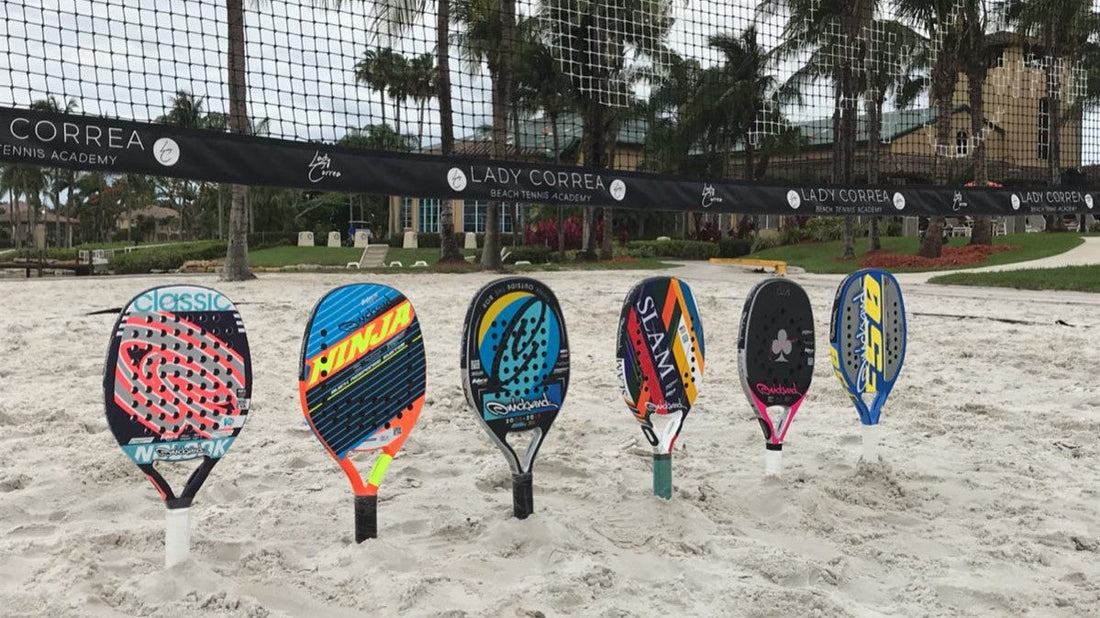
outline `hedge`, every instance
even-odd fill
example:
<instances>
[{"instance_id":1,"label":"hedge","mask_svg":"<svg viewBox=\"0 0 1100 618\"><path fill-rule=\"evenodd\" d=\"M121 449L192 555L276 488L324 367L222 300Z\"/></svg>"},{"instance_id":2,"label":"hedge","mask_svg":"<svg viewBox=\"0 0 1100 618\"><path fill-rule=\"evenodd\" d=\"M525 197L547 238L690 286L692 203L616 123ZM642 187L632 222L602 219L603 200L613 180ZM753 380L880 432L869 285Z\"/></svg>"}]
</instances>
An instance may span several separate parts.
<instances>
[{"instance_id":1,"label":"hedge","mask_svg":"<svg viewBox=\"0 0 1100 618\"><path fill-rule=\"evenodd\" d=\"M504 247L509 254L504 262L509 264L513 264L519 261L528 261L534 264L541 264L560 261L560 257L556 250L544 245L525 245L527 246Z\"/></svg>"},{"instance_id":2,"label":"hedge","mask_svg":"<svg viewBox=\"0 0 1100 618\"><path fill-rule=\"evenodd\" d=\"M727 238L719 241L718 246L718 257L727 258L735 258L750 254L753 244L753 239L749 238L737 239L739 238Z\"/></svg>"},{"instance_id":3,"label":"hedge","mask_svg":"<svg viewBox=\"0 0 1100 618\"><path fill-rule=\"evenodd\" d=\"M659 241L631 241L627 243L628 254L634 257L662 257L691 260L706 260L712 257L717 257L719 252L719 245L715 243L706 241L679 240Z\"/></svg>"},{"instance_id":4,"label":"hedge","mask_svg":"<svg viewBox=\"0 0 1100 618\"><path fill-rule=\"evenodd\" d=\"M224 241L204 241L133 251L129 253L116 253L112 259L110 268L117 274L137 274L148 273L154 270L162 270L166 271L180 268L184 262L191 260L207 260L225 258L227 247Z\"/></svg>"}]
</instances>

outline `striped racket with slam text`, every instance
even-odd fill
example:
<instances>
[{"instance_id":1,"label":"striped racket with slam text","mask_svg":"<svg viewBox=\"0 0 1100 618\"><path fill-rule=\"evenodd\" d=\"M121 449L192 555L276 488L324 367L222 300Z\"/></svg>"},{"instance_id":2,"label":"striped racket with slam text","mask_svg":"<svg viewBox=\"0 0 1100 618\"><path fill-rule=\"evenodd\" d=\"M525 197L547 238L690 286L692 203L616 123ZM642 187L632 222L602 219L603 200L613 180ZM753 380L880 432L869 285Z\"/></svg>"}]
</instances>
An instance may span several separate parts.
<instances>
[{"instance_id":1,"label":"striped racket with slam text","mask_svg":"<svg viewBox=\"0 0 1100 618\"><path fill-rule=\"evenodd\" d=\"M812 380L815 350L813 314L808 296L798 284L785 278L770 278L759 283L750 291L743 308L738 339L738 366L742 387L754 410L765 437L765 474L776 475L780 473L783 442L793 420L803 402Z\"/></svg>"},{"instance_id":2,"label":"striped racket with slam text","mask_svg":"<svg viewBox=\"0 0 1100 618\"><path fill-rule=\"evenodd\" d=\"M420 414L425 397L426 365L422 335L416 313L410 301L395 289L380 284L352 284L333 289L317 303L306 327L300 359L299 392L302 409L314 434L349 478L355 497L355 536L357 544L377 536L377 499L379 486L389 465L408 437ZM365 482L351 457L356 453L381 449Z\"/></svg>"},{"instance_id":3,"label":"striped racket with slam text","mask_svg":"<svg viewBox=\"0 0 1100 618\"><path fill-rule=\"evenodd\" d=\"M877 458L877 427L883 407L898 377L904 360L906 347L906 322L903 298L897 280L888 272L876 269L865 269L851 274L840 284L834 301L830 331L831 360L835 373L857 409L863 430L863 458L871 462Z\"/></svg>"},{"instance_id":4,"label":"striped racket with slam text","mask_svg":"<svg viewBox=\"0 0 1100 618\"><path fill-rule=\"evenodd\" d=\"M507 459L512 472L514 516L523 520L533 512L533 465L537 453L564 401L569 381L569 345L562 313L554 293L542 282L522 277L508 277L491 282L478 291L470 305L465 319L460 360L464 391L478 421ZM507 440L512 434L530 438L522 457Z\"/></svg>"},{"instance_id":5,"label":"striped racket with slam text","mask_svg":"<svg viewBox=\"0 0 1100 618\"><path fill-rule=\"evenodd\" d=\"M701 386L705 360L704 331L692 290L687 283L672 277L652 277L639 282L628 293L622 308L617 336L616 355L621 389L624 400L642 426L643 433L653 448L653 490L655 495L667 499L672 498L672 453L674 445Z\"/></svg>"},{"instance_id":6,"label":"striped racket with slam text","mask_svg":"<svg viewBox=\"0 0 1100 618\"><path fill-rule=\"evenodd\" d=\"M251 395L252 373L249 346L242 320L233 302L215 290L194 285L173 285L151 288L133 298L123 309L115 324L105 364L104 387L107 422L121 448L152 482L167 506L165 546L165 563L168 567L188 557L190 542L189 508L198 490L236 438L247 418ZM161 473L162 464L200 459L178 495Z\"/></svg>"}]
</instances>

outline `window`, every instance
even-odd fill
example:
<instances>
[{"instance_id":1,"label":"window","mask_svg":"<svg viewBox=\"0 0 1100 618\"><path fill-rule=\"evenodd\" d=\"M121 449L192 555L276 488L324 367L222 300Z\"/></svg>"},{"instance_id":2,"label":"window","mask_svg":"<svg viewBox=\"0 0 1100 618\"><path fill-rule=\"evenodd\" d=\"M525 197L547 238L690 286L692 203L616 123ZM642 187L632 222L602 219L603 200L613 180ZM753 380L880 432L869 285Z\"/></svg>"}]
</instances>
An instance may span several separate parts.
<instances>
[{"instance_id":1,"label":"window","mask_svg":"<svg viewBox=\"0 0 1100 618\"><path fill-rule=\"evenodd\" d=\"M400 211L402 230L410 230L412 227L412 199L404 196L401 200Z\"/></svg>"},{"instance_id":2,"label":"window","mask_svg":"<svg viewBox=\"0 0 1100 618\"><path fill-rule=\"evenodd\" d=\"M488 203L484 201L466 200L464 204L463 213L464 231L469 232L484 233L486 228L485 223ZM501 233L512 233L512 214L513 204L501 202L498 209Z\"/></svg>"},{"instance_id":3,"label":"window","mask_svg":"<svg viewBox=\"0 0 1100 618\"><path fill-rule=\"evenodd\" d=\"M463 231L468 232L476 232L480 233L484 232L484 224L487 202L474 200L465 200L463 210Z\"/></svg>"},{"instance_id":4,"label":"window","mask_svg":"<svg viewBox=\"0 0 1100 618\"><path fill-rule=\"evenodd\" d=\"M418 226L418 232L438 233L440 229L440 213L441 201L438 199L420 199L418 213L419 217Z\"/></svg>"},{"instance_id":5,"label":"window","mask_svg":"<svg viewBox=\"0 0 1100 618\"><path fill-rule=\"evenodd\" d=\"M968 155L969 145L968 133L963 130L957 132L956 139L956 154L959 156L964 156Z\"/></svg>"},{"instance_id":6,"label":"window","mask_svg":"<svg viewBox=\"0 0 1100 618\"><path fill-rule=\"evenodd\" d=\"M1050 121L1049 98L1043 98L1039 100L1038 127L1038 158L1042 160L1048 160L1050 153Z\"/></svg>"}]
</instances>

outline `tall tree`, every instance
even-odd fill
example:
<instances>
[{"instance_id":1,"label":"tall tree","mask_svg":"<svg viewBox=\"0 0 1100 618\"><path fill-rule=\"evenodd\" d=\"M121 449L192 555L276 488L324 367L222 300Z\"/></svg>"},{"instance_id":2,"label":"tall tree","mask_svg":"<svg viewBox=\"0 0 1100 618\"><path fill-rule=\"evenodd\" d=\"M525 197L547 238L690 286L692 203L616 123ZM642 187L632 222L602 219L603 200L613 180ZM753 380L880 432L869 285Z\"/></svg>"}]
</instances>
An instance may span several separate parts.
<instances>
[{"instance_id":1,"label":"tall tree","mask_svg":"<svg viewBox=\"0 0 1100 618\"><path fill-rule=\"evenodd\" d=\"M59 247L63 245L60 220L62 207L60 196L61 192L72 187L75 175L73 170L62 168L51 168L43 172L44 187L50 194L55 218L55 228L57 235L57 243ZM72 113L78 106L75 99L68 99L63 106L53 95L33 102L30 109L53 113Z\"/></svg>"},{"instance_id":2,"label":"tall tree","mask_svg":"<svg viewBox=\"0 0 1100 618\"><path fill-rule=\"evenodd\" d=\"M952 164L955 153L955 141L951 128L951 118L954 98L961 66L961 56L966 50L966 13L960 10L959 0L898 0L898 11L902 18L928 33L927 43L932 61L929 82L930 98L937 111L935 126L934 178L937 184L947 187L951 181ZM935 259L941 255L945 217L932 217L918 252L922 256Z\"/></svg>"},{"instance_id":3,"label":"tall tree","mask_svg":"<svg viewBox=\"0 0 1100 618\"><path fill-rule=\"evenodd\" d=\"M454 152L454 131L450 71L451 8L453 0L438 0L435 4L435 74L432 80L440 112L440 147L442 156L451 156ZM426 0L378 0L375 4L375 30L392 37L410 27L432 4ZM454 220L452 200L442 200L440 211L441 253L439 262L460 262L464 260L454 237Z\"/></svg>"},{"instance_id":4,"label":"tall tree","mask_svg":"<svg viewBox=\"0 0 1100 618\"><path fill-rule=\"evenodd\" d=\"M985 0L966 0L962 13L964 22L962 68L967 78L968 100L971 118L968 153L973 161L973 182L976 186L985 187L989 184L986 141L984 137L987 132L985 113L984 90L991 60L986 39L988 19L988 8ZM976 215L973 220L970 245L992 245L992 217L988 215Z\"/></svg>"},{"instance_id":5,"label":"tall tree","mask_svg":"<svg viewBox=\"0 0 1100 618\"><path fill-rule=\"evenodd\" d=\"M248 130L246 67L243 0L227 0L228 51L227 74L229 97L230 132L237 135L246 135ZM248 186L234 184L231 188L231 198L229 232L226 260L222 278L229 281L241 281L253 278L248 262Z\"/></svg>"}]
</instances>

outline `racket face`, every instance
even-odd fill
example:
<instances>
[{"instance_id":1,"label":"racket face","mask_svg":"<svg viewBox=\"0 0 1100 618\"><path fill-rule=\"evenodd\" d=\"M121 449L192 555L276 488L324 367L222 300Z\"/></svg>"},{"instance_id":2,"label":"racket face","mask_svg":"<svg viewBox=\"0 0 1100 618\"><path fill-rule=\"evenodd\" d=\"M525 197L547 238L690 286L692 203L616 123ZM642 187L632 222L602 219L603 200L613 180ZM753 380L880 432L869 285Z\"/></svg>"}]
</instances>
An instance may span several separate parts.
<instances>
[{"instance_id":1,"label":"racket face","mask_svg":"<svg viewBox=\"0 0 1100 618\"><path fill-rule=\"evenodd\" d=\"M784 278L772 278L759 283L750 292L743 309L738 340L739 375L743 389L756 411L766 439L772 444L781 444L791 423L809 388L813 374L815 347L812 307L805 291L796 283ZM773 416L767 409L781 406L784 410Z\"/></svg>"},{"instance_id":2,"label":"racket face","mask_svg":"<svg viewBox=\"0 0 1100 618\"><path fill-rule=\"evenodd\" d=\"M515 472L525 472L530 469L539 446L559 412L567 391L569 378L569 348L564 320L556 297L548 287L536 280L520 277L510 277L490 282L476 294L468 310L464 327L460 363L465 394L479 421L504 453ZM522 460L506 441L508 433L534 430L532 440Z\"/></svg>"},{"instance_id":3,"label":"racket face","mask_svg":"<svg viewBox=\"0 0 1100 618\"><path fill-rule=\"evenodd\" d=\"M418 418L425 394L426 364L422 335L416 313L410 301L395 289L379 284L354 284L333 289L317 303L306 326L300 358L299 392L302 409L315 435L338 462L343 462L352 451L392 447L394 453L405 440Z\"/></svg>"},{"instance_id":4,"label":"racket face","mask_svg":"<svg viewBox=\"0 0 1100 618\"><path fill-rule=\"evenodd\" d=\"M691 288L684 281L671 277L652 277L639 282L627 294L620 317L616 348L618 371L623 398L642 427L648 441L662 453L671 452L675 440L698 394L705 365L705 347L703 326ZM655 422L662 426L655 430Z\"/></svg>"},{"instance_id":5,"label":"racket face","mask_svg":"<svg viewBox=\"0 0 1100 618\"><path fill-rule=\"evenodd\" d=\"M842 282L835 297L830 330L831 361L835 372L859 411L862 423L870 425L877 423L884 403L898 376L904 360L906 344L906 324L903 299L898 281L889 273L881 270L870 269L854 272Z\"/></svg>"},{"instance_id":6,"label":"racket face","mask_svg":"<svg viewBox=\"0 0 1100 618\"><path fill-rule=\"evenodd\" d=\"M238 310L229 299L213 289L192 285L174 285L151 288L133 298L124 308L115 325L105 365L104 386L107 422L121 448L135 463L144 468L158 461L180 461L203 457L217 460L225 453L246 422L251 396L252 374L248 339ZM171 493L158 476L154 481L163 496Z\"/></svg>"}]
</instances>

